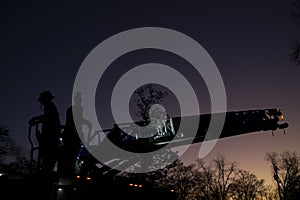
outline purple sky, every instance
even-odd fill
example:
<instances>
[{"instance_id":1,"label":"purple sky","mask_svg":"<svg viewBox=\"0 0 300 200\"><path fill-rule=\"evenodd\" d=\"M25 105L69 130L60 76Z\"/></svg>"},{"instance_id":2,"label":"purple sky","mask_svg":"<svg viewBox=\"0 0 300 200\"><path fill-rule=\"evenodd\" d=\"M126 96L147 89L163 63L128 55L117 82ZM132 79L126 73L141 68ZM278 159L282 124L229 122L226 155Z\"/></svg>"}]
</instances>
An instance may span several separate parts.
<instances>
[{"instance_id":1,"label":"purple sky","mask_svg":"<svg viewBox=\"0 0 300 200\"><path fill-rule=\"evenodd\" d=\"M218 67L223 79L227 95L227 102L228 110L241 110L271 108L278 107L285 113L286 119L290 126L287 130L287 134L283 135L280 131L276 132L274 138L270 132L262 133L256 133L219 140L209 157L222 153L229 159L239 161L240 167L252 171L260 178L270 178L270 170L264 158L266 151L276 151L295 150L300 152L299 115L300 107L299 102L300 68L295 66L289 59L288 54L292 39L300 35L299 25L290 18L292 7L291 0L242 1L234 0L232 1L192 1L188 2L180 1L125 1L99 1L98 3L74 2L55 3L51 1L46 3L23 1L2 6L1 10L3 22L1 29L2 58L0 71L1 77L0 81L1 97L0 112L0 123L6 126L11 130L11 134L18 144L28 147L27 134L27 121L33 116L42 113L36 100L40 92L46 89L51 90L56 97L55 102L61 114L61 122L65 122L65 111L72 101L72 89L76 74L83 60L94 47L107 38L122 31L134 28L148 26L163 27L176 30L188 35L200 43L212 57ZM194 161L197 157L197 149L200 145L195 146L183 159L188 162ZM143 61L147 61L147 55L136 54L136 61L127 58L126 63ZM167 56L163 58L158 55L155 59L163 59L162 62L176 65L176 61ZM199 96L206 92L204 84L200 82L197 91ZM204 112L210 112L204 103L200 109Z\"/></svg>"}]
</instances>

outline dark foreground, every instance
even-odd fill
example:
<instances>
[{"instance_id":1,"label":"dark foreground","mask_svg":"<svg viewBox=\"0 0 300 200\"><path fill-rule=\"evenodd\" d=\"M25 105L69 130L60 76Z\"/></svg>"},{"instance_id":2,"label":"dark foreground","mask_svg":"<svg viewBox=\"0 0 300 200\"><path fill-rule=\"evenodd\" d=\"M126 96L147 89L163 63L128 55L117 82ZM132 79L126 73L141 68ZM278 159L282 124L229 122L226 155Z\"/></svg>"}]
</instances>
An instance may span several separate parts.
<instances>
[{"instance_id":1,"label":"dark foreground","mask_svg":"<svg viewBox=\"0 0 300 200\"><path fill-rule=\"evenodd\" d=\"M69 180L64 180L57 178L55 174L50 176L30 175L4 175L0 177L1 199L4 200L15 200L19 199L26 200L71 200L86 199L84 200L93 199L138 199L175 199L175 194L168 191L159 190L145 187L145 185L141 186L111 179L103 180L93 180L78 182L73 182Z\"/></svg>"}]
</instances>

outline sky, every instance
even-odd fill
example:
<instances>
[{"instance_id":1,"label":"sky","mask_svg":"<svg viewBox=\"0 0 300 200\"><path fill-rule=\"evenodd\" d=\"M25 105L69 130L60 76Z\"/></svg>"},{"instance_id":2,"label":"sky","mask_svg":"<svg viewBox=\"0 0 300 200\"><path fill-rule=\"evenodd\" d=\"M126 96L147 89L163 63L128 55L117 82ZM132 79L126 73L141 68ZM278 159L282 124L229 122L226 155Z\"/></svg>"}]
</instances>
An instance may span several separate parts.
<instances>
[{"instance_id":1,"label":"sky","mask_svg":"<svg viewBox=\"0 0 300 200\"><path fill-rule=\"evenodd\" d=\"M217 145L207 157L209 159L220 153L224 155L230 160L238 162L241 168L248 170L270 182L271 178L270 168L264 158L267 151L283 152L287 150L300 152L299 115L300 108L299 101L300 69L290 60L288 55L292 40L300 35L299 25L290 16L293 7L291 0L274 0L220 1L95 1L91 2L77 1L17 1L4 4L1 9L1 47L2 55L0 72L1 76L0 83L1 95L0 114L0 123L6 126L17 143L27 148L29 144L27 139L28 129L28 121L31 117L43 113L37 100L40 91L51 90L56 97L54 101L60 113L61 122L65 123L65 112L72 102L72 90L77 73L85 58L96 46L109 37L126 30L143 27L160 27L172 29L188 35L202 45L214 61L222 77L226 92L228 111L273 108L280 108L285 115L285 119L289 124L285 134L281 131L275 131L274 137L270 131L253 133L218 140ZM100 115L105 116L109 106L105 107L108 95L100 88L113 88L112 84L128 66L132 66L151 61L159 61L184 71L187 64L183 61L165 52L137 52L133 55L128 55L112 64L116 66L103 79L104 83L97 88L97 99L100 103ZM196 85L195 90L200 101L201 113L210 113L208 92L202 79L197 83L196 78L190 76L192 82ZM200 144L196 144L181 158L187 163L193 163L197 158ZM110 128L108 121L106 125ZM113 80L112 75L116 75Z\"/></svg>"}]
</instances>

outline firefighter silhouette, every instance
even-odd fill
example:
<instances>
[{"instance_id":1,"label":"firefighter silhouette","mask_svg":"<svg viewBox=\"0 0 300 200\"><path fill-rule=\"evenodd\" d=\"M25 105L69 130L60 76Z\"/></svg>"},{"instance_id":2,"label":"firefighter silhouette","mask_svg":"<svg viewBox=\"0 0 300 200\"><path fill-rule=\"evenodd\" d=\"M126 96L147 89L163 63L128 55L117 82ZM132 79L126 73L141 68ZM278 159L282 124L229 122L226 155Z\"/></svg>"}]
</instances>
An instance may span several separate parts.
<instances>
[{"instance_id":1,"label":"firefighter silhouette","mask_svg":"<svg viewBox=\"0 0 300 200\"><path fill-rule=\"evenodd\" d=\"M38 100L43 108L43 114L38 116L33 117L29 122L30 124L35 123L42 123L41 132L38 136L39 144L40 164L40 170L44 173L50 173L54 170L58 157L58 144L61 131L61 126L59 113L56 106L52 100L56 97L49 91L43 91L39 96Z\"/></svg>"},{"instance_id":2,"label":"firefighter silhouette","mask_svg":"<svg viewBox=\"0 0 300 200\"><path fill-rule=\"evenodd\" d=\"M80 91L75 95L74 100L74 104L67 108L66 113L66 117L65 126L64 130L62 134L63 142L64 143L63 148L61 164L61 171L62 175L69 177L73 175L76 159L80 150L82 143L81 138L84 138L83 129L82 131L82 126L85 125L88 127L89 131L91 130L92 126L91 122L84 118L83 115L82 99ZM77 126L76 128L74 117L75 115L76 119Z\"/></svg>"}]
</instances>

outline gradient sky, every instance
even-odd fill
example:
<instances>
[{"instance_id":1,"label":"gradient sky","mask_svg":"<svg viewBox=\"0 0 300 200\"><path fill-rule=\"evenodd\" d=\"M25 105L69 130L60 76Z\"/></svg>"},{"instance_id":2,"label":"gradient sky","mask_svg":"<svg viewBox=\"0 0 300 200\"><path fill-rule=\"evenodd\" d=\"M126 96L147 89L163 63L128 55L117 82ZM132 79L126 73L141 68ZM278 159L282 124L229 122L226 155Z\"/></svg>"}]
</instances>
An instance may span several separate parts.
<instances>
[{"instance_id":1,"label":"gradient sky","mask_svg":"<svg viewBox=\"0 0 300 200\"><path fill-rule=\"evenodd\" d=\"M288 150L300 152L299 115L300 107L299 102L300 68L295 66L289 59L288 54L291 43L294 38L300 35L299 25L290 16L292 5L292 0L278 0L214 1L99 1L95 2L71 1L56 2L52 1L21 1L1 6L2 23L1 32L2 55L0 72L1 76L0 83L1 95L0 114L0 123L6 126L11 130L11 134L18 144L29 147L27 139L27 123L30 118L42 112L36 100L40 92L44 90L51 90L56 97L55 102L61 114L61 122L65 122L65 111L72 102L72 89L76 74L82 62L91 50L105 39L122 31L134 28L150 26L170 28L181 32L193 38L203 46L213 59L218 67L223 79L226 91L228 111L239 110L273 108L278 107L284 112L286 120L290 125L285 136L281 131L276 131L274 138L270 132L253 133L219 140L216 146L206 159L212 158L219 153L224 155L230 160L238 162L240 167L255 173L258 177L270 180L270 169L264 158L267 151L274 151L281 152ZM197 152L200 145L193 145L192 149L184 155L183 160L189 163L197 159ZM149 52L143 55L137 53L135 60L127 59L126 63L132 62L147 61L147 56L153 55ZM170 65L178 63L169 56L164 58L160 55L154 58ZM200 97L205 91L204 82L199 82L197 93ZM205 103L201 107L201 112L210 112Z\"/></svg>"}]
</instances>

